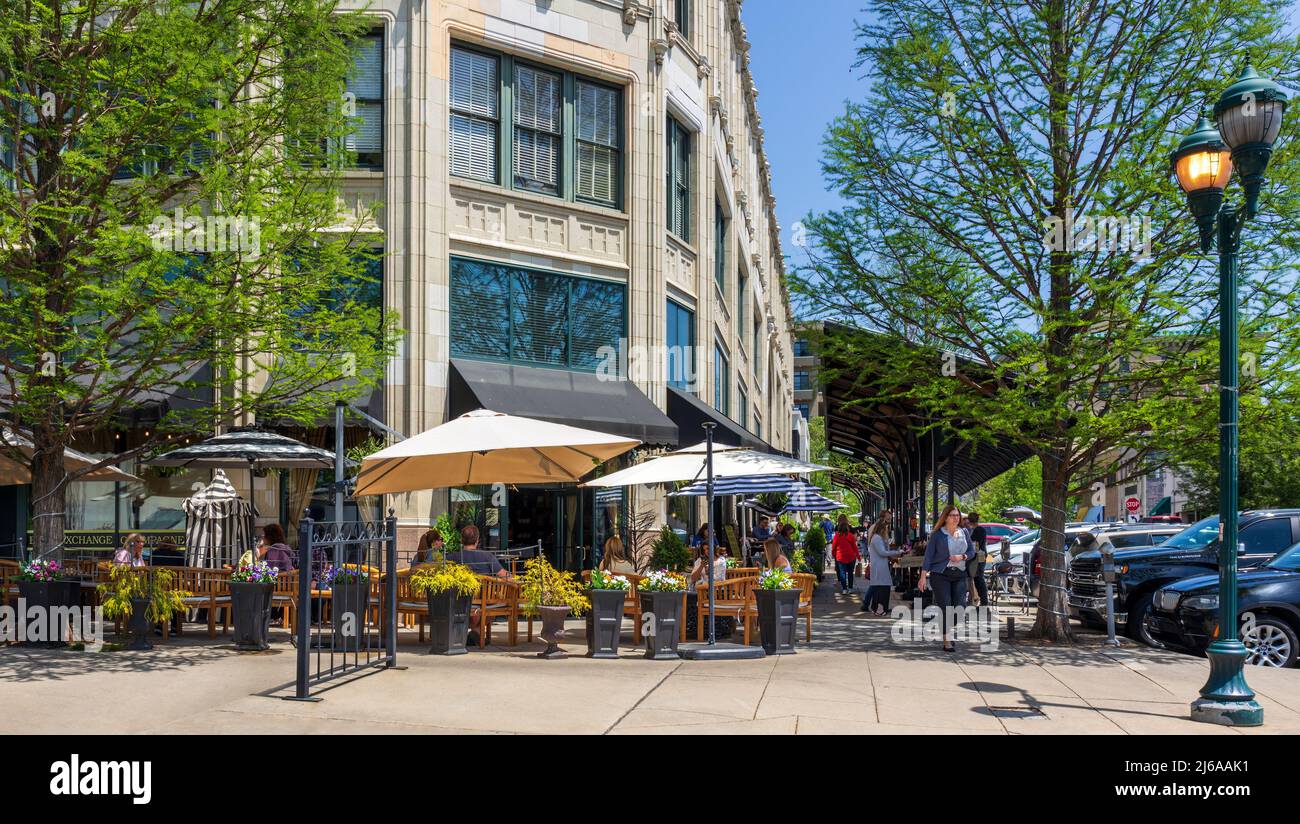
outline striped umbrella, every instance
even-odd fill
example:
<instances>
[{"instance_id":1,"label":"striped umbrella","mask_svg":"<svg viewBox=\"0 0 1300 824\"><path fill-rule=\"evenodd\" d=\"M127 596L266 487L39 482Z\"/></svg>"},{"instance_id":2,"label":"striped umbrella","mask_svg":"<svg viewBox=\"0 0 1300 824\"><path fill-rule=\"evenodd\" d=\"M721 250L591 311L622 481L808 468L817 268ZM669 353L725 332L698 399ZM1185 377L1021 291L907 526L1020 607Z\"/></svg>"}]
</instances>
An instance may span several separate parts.
<instances>
[{"instance_id":1,"label":"striped umbrella","mask_svg":"<svg viewBox=\"0 0 1300 824\"><path fill-rule=\"evenodd\" d=\"M200 468L247 468L251 469L274 468L328 469L334 466L334 453L270 431L250 428L237 428L199 443L176 449L144 462L149 465Z\"/></svg>"},{"instance_id":2,"label":"striped umbrella","mask_svg":"<svg viewBox=\"0 0 1300 824\"><path fill-rule=\"evenodd\" d=\"M817 512L845 508L845 504L833 500L821 495L817 487L805 483L802 487L791 492L782 511L802 511Z\"/></svg>"},{"instance_id":3,"label":"striped umbrella","mask_svg":"<svg viewBox=\"0 0 1300 824\"><path fill-rule=\"evenodd\" d=\"M713 492L714 496L733 495L749 495L766 492L776 492L787 493L799 488L804 482L781 475L757 475L755 476L715 477L713 483ZM707 495L707 481L702 480L693 483L676 492L670 494L678 496L692 496L701 497Z\"/></svg>"},{"instance_id":4,"label":"striped umbrella","mask_svg":"<svg viewBox=\"0 0 1300 824\"><path fill-rule=\"evenodd\" d=\"M186 564L190 566L218 566L224 563L233 564L245 550L252 548L256 511L250 503L239 497L223 470L217 469L210 484L182 502L182 508L186 515Z\"/></svg>"}]
</instances>

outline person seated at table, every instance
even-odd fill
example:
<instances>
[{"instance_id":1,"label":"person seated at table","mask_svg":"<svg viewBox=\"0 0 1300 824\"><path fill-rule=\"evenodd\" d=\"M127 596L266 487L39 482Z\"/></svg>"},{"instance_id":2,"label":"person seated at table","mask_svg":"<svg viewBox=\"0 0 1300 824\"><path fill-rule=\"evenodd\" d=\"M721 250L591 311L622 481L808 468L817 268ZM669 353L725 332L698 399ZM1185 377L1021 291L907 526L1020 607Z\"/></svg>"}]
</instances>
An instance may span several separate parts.
<instances>
[{"instance_id":1,"label":"person seated at table","mask_svg":"<svg viewBox=\"0 0 1300 824\"><path fill-rule=\"evenodd\" d=\"M145 543L143 536L138 533L132 533L125 537L124 546L116 551L112 560L113 565L117 566L138 567L145 567L146 563L143 554Z\"/></svg>"},{"instance_id":2,"label":"person seated at table","mask_svg":"<svg viewBox=\"0 0 1300 824\"><path fill-rule=\"evenodd\" d=\"M150 558L151 566L163 566L178 567L184 565L184 553L171 539L162 539L156 547L152 550Z\"/></svg>"},{"instance_id":3,"label":"person seated at table","mask_svg":"<svg viewBox=\"0 0 1300 824\"><path fill-rule=\"evenodd\" d=\"M420 537L416 552L411 561L411 566L431 563L443 558L445 551L445 540L439 529L430 529Z\"/></svg>"},{"instance_id":4,"label":"person seated at table","mask_svg":"<svg viewBox=\"0 0 1300 824\"><path fill-rule=\"evenodd\" d=\"M602 571L617 575L637 574L637 568L628 556L624 545L619 536L613 535L604 542L602 559L599 567Z\"/></svg>"},{"instance_id":5,"label":"person seated at table","mask_svg":"<svg viewBox=\"0 0 1300 824\"><path fill-rule=\"evenodd\" d=\"M504 578L510 578L509 573L494 554L478 548L481 533L476 525L470 524L460 529L461 549L446 554L447 560L467 566L476 573Z\"/></svg>"},{"instance_id":6,"label":"person seated at table","mask_svg":"<svg viewBox=\"0 0 1300 824\"><path fill-rule=\"evenodd\" d=\"M793 574L793 569L788 557L784 554L782 543L775 539L770 539L764 543L764 550L765 562L768 569L779 569L789 574Z\"/></svg>"},{"instance_id":7,"label":"person seated at table","mask_svg":"<svg viewBox=\"0 0 1300 824\"><path fill-rule=\"evenodd\" d=\"M294 558L294 552L285 541L285 532L281 525L273 522L263 526L262 537L257 550L258 559L281 571L291 571L295 569Z\"/></svg>"},{"instance_id":8,"label":"person seated at table","mask_svg":"<svg viewBox=\"0 0 1300 824\"><path fill-rule=\"evenodd\" d=\"M708 561L709 549L707 543L703 547L696 547L696 553L691 572L688 577L688 586L693 587L700 583L708 583L708 574L709 566ZM715 582L726 579L726 555L724 549L715 547L715 555L713 565L713 578Z\"/></svg>"},{"instance_id":9,"label":"person seated at table","mask_svg":"<svg viewBox=\"0 0 1300 824\"><path fill-rule=\"evenodd\" d=\"M795 526L789 523L785 523L779 528L775 538L768 540L776 540L781 549L782 553L793 554L795 550ZM764 550L766 553L766 542L764 542Z\"/></svg>"},{"instance_id":10,"label":"person seated at table","mask_svg":"<svg viewBox=\"0 0 1300 824\"><path fill-rule=\"evenodd\" d=\"M769 524L770 522L768 516L761 516L758 521L757 526L753 529L752 538L760 543L772 537L771 530Z\"/></svg>"},{"instance_id":11,"label":"person seated at table","mask_svg":"<svg viewBox=\"0 0 1300 824\"><path fill-rule=\"evenodd\" d=\"M704 523L699 529L690 544L691 548L696 548L703 547L707 548L709 540L710 528L708 523Z\"/></svg>"}]
</instances>

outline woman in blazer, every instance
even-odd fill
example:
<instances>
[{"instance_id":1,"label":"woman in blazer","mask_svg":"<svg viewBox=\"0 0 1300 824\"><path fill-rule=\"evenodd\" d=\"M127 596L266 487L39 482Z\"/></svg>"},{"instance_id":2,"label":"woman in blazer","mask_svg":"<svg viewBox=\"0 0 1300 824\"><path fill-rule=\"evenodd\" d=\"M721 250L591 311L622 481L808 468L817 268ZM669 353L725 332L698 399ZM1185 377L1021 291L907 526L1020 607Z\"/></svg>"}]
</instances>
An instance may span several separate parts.
<instances>
[{"instance_id":1,"label":"woman in blazer","mask_svg":"<svg viewBox=\"0 0 1300 824\"><path fill-rule=\"evenodd\" d=\"M890 549L886 539L892 523L892 511L885 509L873 523L867 534L865 541L869 566L869 587L867 595L862 604L861 611L866 611L878 616L886 614L888 610L893 579L890 569L890 561L900 556L904 550L898 549Z\"/></svg>"},{"instance_id":2,"label":"woman in blazer","mask_svg":"<svg viewBox=\"0 0 1300 824\"><path fill-rule=\"evenodd\" d=\"M966 566L975 555L974 546L967 531L961 525L961 514L955 506L947 505L941 513L927 543L919 585L921 592L930 584L934 595L934 602L942 611L944 651L955 652L955 641L949 637L953 632L949 607L964 607L968 586Z\"/></svg>"}]
</instances>

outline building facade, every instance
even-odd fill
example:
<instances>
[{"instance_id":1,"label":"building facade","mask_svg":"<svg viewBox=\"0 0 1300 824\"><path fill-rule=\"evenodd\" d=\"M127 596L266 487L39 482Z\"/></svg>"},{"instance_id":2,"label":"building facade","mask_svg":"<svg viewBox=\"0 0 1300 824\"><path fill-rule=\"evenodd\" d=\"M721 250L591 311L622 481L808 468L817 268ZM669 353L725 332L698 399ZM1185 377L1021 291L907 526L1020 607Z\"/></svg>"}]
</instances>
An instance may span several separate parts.
<instances>
[{"instance_id":1,"label":"building facade","mask_svg":"<svg viewBox=\"0 0 1300 824\"><path fill-rule=\"evenodd\" d=\"M654 449L702 441L701 420L714 419L718 440L791 452L793 392L790 306L757 101L739 0L447 0L421 4L379 0L367 6L375 24L350 85L360 125L353 141L359 167L346 172L341 211L365 226L385 249L384 300L408 331L383 383L383 420L409 436L479 405L638 436ZM495 544L558 543L596 546L627 512L627 503L573 489L511 489L486 522ZM481 490L392 496L406 544L447 507ZM669 516L666 500L655 498L661 517Z\"/></svg>"}]
</instances>

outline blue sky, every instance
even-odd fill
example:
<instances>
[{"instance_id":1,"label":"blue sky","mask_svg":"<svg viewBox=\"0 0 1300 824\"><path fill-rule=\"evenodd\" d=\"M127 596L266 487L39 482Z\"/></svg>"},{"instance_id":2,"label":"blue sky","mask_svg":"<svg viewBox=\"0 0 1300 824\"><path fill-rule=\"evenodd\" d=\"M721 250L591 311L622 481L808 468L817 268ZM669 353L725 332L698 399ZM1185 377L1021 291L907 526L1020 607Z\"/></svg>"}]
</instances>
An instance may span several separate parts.
<instances>
[{"instance_id":1,"label":"blue sky","mask_svg":"<svg viewBox=\"0 0 1300 824\"><path fill-rule=\"evenodd\" d=\"M751 67L759 92L758 105L765 133L765 149L773 170L773 185L784 250L792 254L791 227L810 211L822 211L838 204L837 196L825 190L820 167L822 138L828 123L842 112L845 99L858 98L864 87L860 71L850 68L855 59L854 21L863 18L864 0L749 0L743 4L743 18L751 43Z\"/></svg>"}]
</instances>

